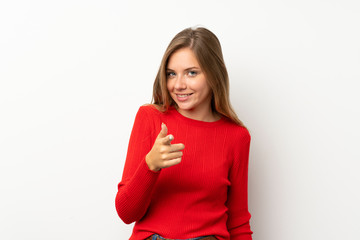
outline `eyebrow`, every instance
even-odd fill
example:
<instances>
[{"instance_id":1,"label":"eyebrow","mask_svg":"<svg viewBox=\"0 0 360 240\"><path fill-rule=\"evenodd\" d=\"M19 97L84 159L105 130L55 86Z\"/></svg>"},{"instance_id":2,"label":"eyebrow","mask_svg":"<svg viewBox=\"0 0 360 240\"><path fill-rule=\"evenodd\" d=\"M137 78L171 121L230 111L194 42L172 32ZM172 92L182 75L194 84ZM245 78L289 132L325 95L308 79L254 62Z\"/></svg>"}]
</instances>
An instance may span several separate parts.
<instances>
[{"instance_id":1,"label":"eyebrow","mask_svg":"<svg viewBox=\"0 0 360 240\"><path fill-rule=\"evenodd\" d=\"M193 69L201 69L197 67L191 67L184 70L187 71ZM166 71L175 71L169 68L167 68Z\"/></svg>"}]
</instances>

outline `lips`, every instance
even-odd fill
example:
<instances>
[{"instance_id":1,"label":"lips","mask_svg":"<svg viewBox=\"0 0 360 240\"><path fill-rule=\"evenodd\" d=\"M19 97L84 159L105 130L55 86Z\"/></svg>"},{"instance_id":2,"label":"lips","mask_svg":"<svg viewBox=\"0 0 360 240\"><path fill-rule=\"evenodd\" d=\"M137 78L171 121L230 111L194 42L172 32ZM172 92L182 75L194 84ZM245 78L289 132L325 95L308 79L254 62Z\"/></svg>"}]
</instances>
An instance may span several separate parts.
<instances>
[{"instance_id":1,"label":"lips","mask_svg":"<svg viewBox=\"0 0 360 240\"><path fill-rule=\"evenodd\" d=\"M179 97L183 97L190 96L192 94L175 94Z\"/></svg>"},{"instance_id":2,"label":"lips","mask_svg":"<svg viewBox=\"0 0 360 240\"><path fill-rule=\"evenodd\" d=\"M178 101L185 101L189 99L192 94L193 93L188 93L190 94L176 94L176 97Z\"/></svg>"}]
</instances>

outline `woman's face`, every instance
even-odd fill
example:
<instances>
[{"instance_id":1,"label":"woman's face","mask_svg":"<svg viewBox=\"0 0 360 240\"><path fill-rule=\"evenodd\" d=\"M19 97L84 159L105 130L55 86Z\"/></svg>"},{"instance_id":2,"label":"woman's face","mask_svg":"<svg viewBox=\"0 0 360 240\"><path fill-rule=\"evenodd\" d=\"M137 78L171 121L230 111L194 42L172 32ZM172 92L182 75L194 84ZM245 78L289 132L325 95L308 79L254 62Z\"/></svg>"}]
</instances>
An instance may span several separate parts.
<instances>
[{"instance_id":1,"label":"woman's face","mask_svg":"<svg viewBox=\"0 0 360 240\"><path fill-rule=\"evenodd\" d=\"M183 48L174 52L169 58L167 68L167 88L172 98L177 104L179 112L186 116L192 116L196 115L202 118L206 117L211 111L211 90L207 83L206 76L202 71L196 58L193 52L190 48Z\"/></svg>"}]
</instances>

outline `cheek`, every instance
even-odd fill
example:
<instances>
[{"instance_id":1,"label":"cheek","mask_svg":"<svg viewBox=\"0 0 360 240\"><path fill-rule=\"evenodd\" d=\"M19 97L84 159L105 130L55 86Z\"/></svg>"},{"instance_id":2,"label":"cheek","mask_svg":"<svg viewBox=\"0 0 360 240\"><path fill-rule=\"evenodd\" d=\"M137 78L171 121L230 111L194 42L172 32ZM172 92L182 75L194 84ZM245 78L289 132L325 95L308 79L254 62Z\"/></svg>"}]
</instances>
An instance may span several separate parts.
<instances>
[{"instance_id":1,"label":"cheek","mask_svg":"<svg viewBox=\"0 0 360 240\"><path fill-rule=\"evenodd\" d=\"M207 83L206 80L207 79L200 79L202 80L194 81L193 85L193 89L201 92L204 94L208 94L210 92L210 88Z\"/></svg>"},{"instance_id":2,"label":"cheek","mask_svg":"<svg viewBox=\"0 0 360 240\"><path fill-rule=\"evenodd\" d=\"M170 80L172 79L168 80L166 84L168 93L171 98L174 98L173 94L174 88L174 81L172 81Z\"/></svg>"},{"instance_id":3,"label":"cheek","mask_svg":"<svg viewBox=\"0 0 360 240\"><path fill-rule=\"evenodd\" d=\"M171 92L173 84L172 85L171 81L168 80L166 84L167 85L167 89L170 93Z\"/></svg>"}]
</instances>

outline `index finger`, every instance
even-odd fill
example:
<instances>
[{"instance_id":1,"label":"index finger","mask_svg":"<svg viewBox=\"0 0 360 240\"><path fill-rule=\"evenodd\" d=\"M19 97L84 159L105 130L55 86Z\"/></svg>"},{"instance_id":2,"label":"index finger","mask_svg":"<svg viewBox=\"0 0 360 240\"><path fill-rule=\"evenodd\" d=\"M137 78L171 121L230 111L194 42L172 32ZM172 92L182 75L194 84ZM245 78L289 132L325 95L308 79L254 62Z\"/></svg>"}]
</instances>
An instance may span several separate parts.
<instances>
[{"instance_id":1,"label":"index finger","mask_svg":"<svg viewBox=\"0 0 360 240\"><path fill-rule=\"evenodd\" d=\"M170 134L169 135L163 138L162 143L168 145L170 145L172 140L174 139L174 136Z\"/></svg>"}]
</instances>

